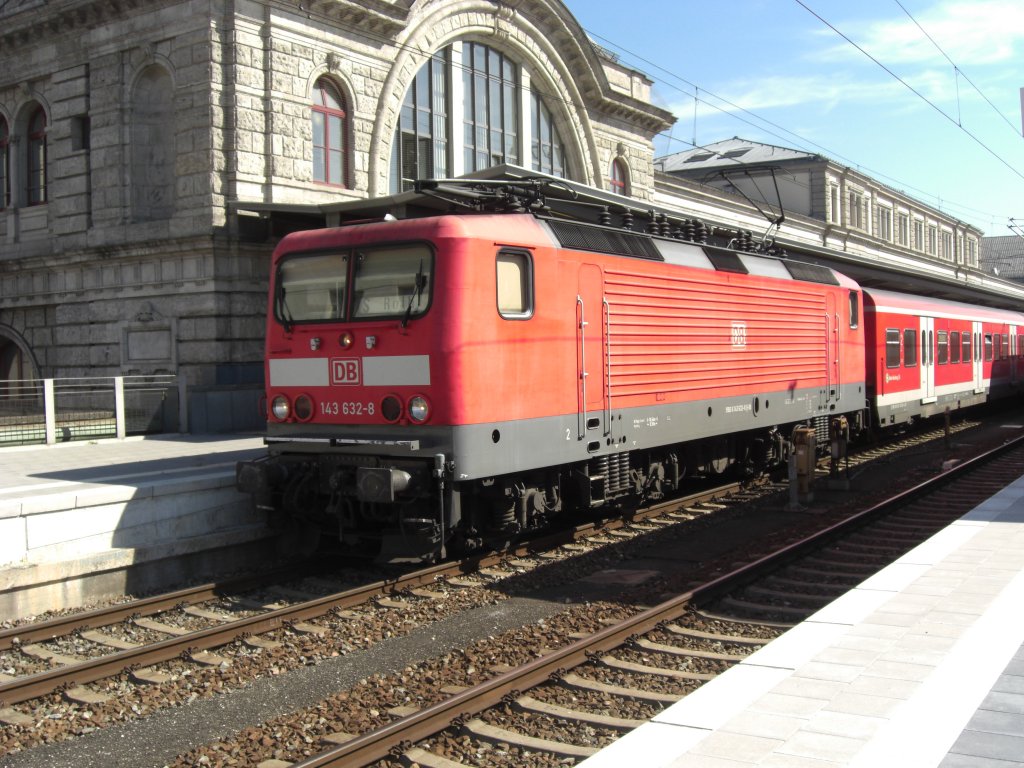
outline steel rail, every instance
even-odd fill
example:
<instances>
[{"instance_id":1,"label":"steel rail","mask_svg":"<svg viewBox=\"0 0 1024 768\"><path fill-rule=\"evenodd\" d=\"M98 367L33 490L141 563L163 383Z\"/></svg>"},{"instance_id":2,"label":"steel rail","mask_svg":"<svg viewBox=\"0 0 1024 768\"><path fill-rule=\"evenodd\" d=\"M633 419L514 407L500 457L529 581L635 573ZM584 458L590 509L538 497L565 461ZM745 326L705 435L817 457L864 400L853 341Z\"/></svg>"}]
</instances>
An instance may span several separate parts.
<instances>
[{"instance_id":1,"label":"steel rail","mask_svg":"<svg viewBox=\"0 0 1024 768\"><path fill-rule=\"evenodd\" d=\"M496 564L509 557L521 556L665 514L665 508L697 503L719 497L739 486L730 484L604 521L590 522L521 544L511 551L489 553L428 567L411 573L210 627L183 635L40 672L0 684L0 706L8 706L48 694L66 686L80 685L115 675L129 669L149 666L176 658L190 650L206 650L224 645L241 636L275 631L290 623L321 616L331 611L361 605L376 597L435 582L439 578L470 574ZM151 614L168 607L203 601L200 595L221 596L225 585L203 585L161 596L4 632L11 644L16 636L20 641L52 638L56 627L70 627L67 631L110 625L139 614L141 605ZM265 584L265 577L251 577L260 584Z\"/></svg>"},{"instance_id":2,"label":"steel rail","mask_svg":"<svg viewBox=\"0 0 1024 768\"><path fill-rule=\"evenodd\" d=\"M430 737L454 722L461 722L498 703L514 692L522 692L587 661L593 654L606 652L622 644L631 636L649 631L682 615L690 605L711 601L850 531L860 527L891 510L930 493L1005 453L1024 446L1024 435L966 461L947 471L800 540L642 612L633 617L435 704L310 758L293 764L291 768L312 768L365 766L392 755L394 747Z\"/></svg>"}]
</instances>

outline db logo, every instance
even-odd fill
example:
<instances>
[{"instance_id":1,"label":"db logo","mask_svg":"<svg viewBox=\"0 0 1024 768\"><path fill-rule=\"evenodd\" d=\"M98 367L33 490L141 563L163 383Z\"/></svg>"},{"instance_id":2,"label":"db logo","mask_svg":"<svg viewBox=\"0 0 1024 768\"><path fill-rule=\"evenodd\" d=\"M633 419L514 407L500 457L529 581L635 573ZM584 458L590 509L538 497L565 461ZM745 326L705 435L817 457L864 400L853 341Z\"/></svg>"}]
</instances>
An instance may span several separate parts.
<instances>
[{"instance_id":1,"label":"db logo","mask_svg":"<svg viewBox=\"0 0 1024 768\"><path fill-rule=\"evenodd\" d=\"M331 383L335 385L358 385L360 382L360 361L357 357L348 359L331 359Z\"/></svg>"},{"instance_id":2,"label":"db logo","mask_svg":"<svg viewBox=\"0 0 1024 768\"><path fill-rule=\"evenodd\" d=\"M747 325L743 322L733 321L731 327L731 346L734 348L745 348L747 344Z\"/></svg>"}]
</instances>

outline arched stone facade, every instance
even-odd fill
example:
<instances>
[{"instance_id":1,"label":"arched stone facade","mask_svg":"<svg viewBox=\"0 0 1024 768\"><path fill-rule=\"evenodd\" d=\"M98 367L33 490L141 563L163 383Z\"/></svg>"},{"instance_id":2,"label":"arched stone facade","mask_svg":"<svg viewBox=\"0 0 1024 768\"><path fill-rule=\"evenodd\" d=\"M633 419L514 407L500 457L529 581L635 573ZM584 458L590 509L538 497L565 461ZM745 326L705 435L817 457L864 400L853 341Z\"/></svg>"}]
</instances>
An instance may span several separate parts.
<instances>
[{"instance_id":1,"label":"arched stone facade","mask_svg":"<svg viewBox=\"0 0 1024 768\"><path fill-rule=\"evenodd\" d=\"M418 0L369 4L356 0L311 0L300 5L261 1L197 6L184 0L122 5L96 0L67 0L56 9L46 4L0 6L0 110L11 132L10 157L19 163L30 105L41 105L46 115L45 200L31 206L21 191L27 168L11 165L12 205L0 208L0 324L13 329L41 376L102 376L175 370L195 389L261 388L267 262L275 237L253 240L257 225L236 212L250 204L281 206L327 204L386 194L395 128L407 88L426 58L447 46L470 40L502 53L525 73L519 86L541 92L564 149L566 174L577 181L603 187L608 161L619 145L627 148L634 196L653 198L652 137L672 124L672 116L649 103L650 80L595 48L561 0ZM346 183L322 183L315 178L311 93L319 77L329 77L345 101ZM132 339L157 329L168 352L157 358L133 354ZM521 146L519 164L529 168L531 146Z\"/></svg>"}]
</instances>

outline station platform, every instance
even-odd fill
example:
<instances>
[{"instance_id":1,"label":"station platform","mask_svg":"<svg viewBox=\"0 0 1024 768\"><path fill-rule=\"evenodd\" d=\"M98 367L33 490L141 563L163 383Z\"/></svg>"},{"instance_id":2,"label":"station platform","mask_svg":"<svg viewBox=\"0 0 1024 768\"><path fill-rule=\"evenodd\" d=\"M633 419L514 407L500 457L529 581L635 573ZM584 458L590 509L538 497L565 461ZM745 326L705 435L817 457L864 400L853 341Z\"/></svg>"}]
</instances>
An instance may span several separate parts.
<instances>
[{"instance_id":1,"label":"station platform","mask_svg":"<svg viewBox=\"0 0 1024 768\"><path fill-rule=\"evenodd\" d=\"M235 462L263 455L262 436L163 435L0 448L0 616L17 617L60 608L73 607L125 590L136 593L176 578L173 569L201 567L201 559L213 560L225 552L273 538L260 512L234 486Z\"/></svg>"},{"instance_id":2,"label":"station platform","mask_svg":"<svg viewBox=\"0 0 1024 768\"><path fill-rule=\"evenodd\" d=\"M1022 768L1024 761L1024 476L850 592L581 764L587 768L751 768L823 768L835 766L866 768Z\"/></svg>"}]
</instances>

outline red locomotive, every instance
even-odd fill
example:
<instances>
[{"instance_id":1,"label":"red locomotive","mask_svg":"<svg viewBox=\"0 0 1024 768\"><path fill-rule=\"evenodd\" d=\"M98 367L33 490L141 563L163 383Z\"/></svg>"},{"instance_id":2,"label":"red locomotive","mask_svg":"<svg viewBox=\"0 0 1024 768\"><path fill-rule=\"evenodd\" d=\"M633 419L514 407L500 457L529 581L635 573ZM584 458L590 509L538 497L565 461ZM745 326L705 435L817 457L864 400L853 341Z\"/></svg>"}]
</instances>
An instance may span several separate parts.
<instances>
[{"instance_id":1,"label":"red locomotive","mask_svg":"<svg viewBox=\"0 0 1024 768\"><path fill-rule=\"evenodd\" d=\"M881 400L891 389L872 367L866 380L865 360L874 361L884 310L897 300L888 293L865 318L864 295L853 280L822 266L708 244L700 225L655 223L647 233L610 225L611 213L603 211L598 225L548 215L534 185L470 186L461 189L475 211L361 223L288 235L273 254L266 339L267 458L239 466L238 486L279 515L313 521L351 547L385 561L425 560L502 543L562 515L659 496L678 487L687 473L716 474L733 467L752 472L782 461L793 425L810 424L827 434L829 419L845 414L855 431L868 424L868 386L875 386ZM520 212L486 212L500 206Z\"/></svg>"}]
</instances>

